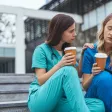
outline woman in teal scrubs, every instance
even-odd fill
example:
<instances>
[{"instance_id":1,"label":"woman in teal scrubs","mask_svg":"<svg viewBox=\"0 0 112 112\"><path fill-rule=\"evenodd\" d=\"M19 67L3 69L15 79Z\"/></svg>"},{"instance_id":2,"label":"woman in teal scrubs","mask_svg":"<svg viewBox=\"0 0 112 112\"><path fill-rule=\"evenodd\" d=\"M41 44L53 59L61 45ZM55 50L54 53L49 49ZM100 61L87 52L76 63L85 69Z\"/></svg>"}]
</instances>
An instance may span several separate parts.
<instances>
[{"instance_id":1,"label":"woman in teal scrubs","mask_svg":"<svg viewBox=\"0 0 112 112\"><path fill-rule=\"evenodd\" d=\"M89 99L84 99L78 76L77 71L74 66L73 63L75 57L68 53L69 54L64 54L64 48L70 46L70 45L73 41L74 40L76 35L75 30L75 23L74 19L69 16L62 14L58 14L52 19L50 23L48 37L45 43L41 44L42 45L37 46L33 54L32 63L32 67L35 71L36 77L37 77L32 83L30 86L29 91L28 106L30 110L30 112L105 112L103 102L97 99L93 99L87 98Z\"/></svg>"}]
</instances>

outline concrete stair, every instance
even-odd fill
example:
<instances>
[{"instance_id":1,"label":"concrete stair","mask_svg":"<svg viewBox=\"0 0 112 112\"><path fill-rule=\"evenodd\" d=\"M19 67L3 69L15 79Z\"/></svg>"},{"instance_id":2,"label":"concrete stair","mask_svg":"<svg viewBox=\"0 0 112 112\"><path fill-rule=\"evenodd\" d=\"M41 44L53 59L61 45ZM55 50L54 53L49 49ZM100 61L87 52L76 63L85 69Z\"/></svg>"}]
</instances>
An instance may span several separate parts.
<instances>
[{"instance_id":1,"label":"concrete stair","mask_svg":"<svg viewBox=\"0 0 112 112\"><path fill-rule=\"evenodd\" d=\"M0 112L29 112L28 107L27 109L27 105L28 91L30 83L32 82L34 78L34 74L0 74Z\"/></svg>"},{"instance_id":2,"label":"concrete stair","mask_svg":"<svg viewBox=\"0 0 112 112\"><path fill-rule=\"evenodd\" d=\"M34 74L0 74L0 112L29 112L27 105L28 91L30 83L34 80ZM82 80L83 79L80 79L80 83ZM83 92L84 94L84 91Z\"/></svg>"}]
</instances>

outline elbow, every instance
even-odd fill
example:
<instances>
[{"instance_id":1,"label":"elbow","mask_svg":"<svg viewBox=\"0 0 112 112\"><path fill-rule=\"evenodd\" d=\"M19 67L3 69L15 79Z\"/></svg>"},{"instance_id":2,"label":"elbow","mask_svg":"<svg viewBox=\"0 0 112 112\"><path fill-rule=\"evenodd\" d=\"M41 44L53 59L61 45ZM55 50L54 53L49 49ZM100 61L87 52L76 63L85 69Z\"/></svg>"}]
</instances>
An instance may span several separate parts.
<instances>
[{"instance_id":1,"label":"elbow","mask_svg":"<svg viewBox=\"0 0 112 112\"><path fill-rule=\"evenodd\" d=\"M79 78L82 78L83 73L82 72L79 68L78 70L78 74Z\"/></svg>"},{"instance_id":2,"label":"elbow","mask_svg":"<svg viewBox=\"0 0 112 112\"><path fill-rule=\"evenodd\" d=\"M44 83L40 78L36 78L38 79L38 83L40 86L44 84Z\"/></svg>"},{"instance_id":3,"label":"elbow","mask_svg":"<svg viewBox=\"0 0 112 112\"><path fill-rule=\"evenodd\" d=\"M82 78L82 73L78 72L79 79L80 78Z\"/></svg>"},{"instance_id":4,"label":"elbow","mask_svg":"<svg viewBox=\"0 0 112 112\"><path fill-rule=\"evenodd\" d=\"M84 90L84 83L82 81L82 86Z\"/></svg>"},{"instance_id":5,"label":"elbow","mask_svg":"<svg viewBox=\"0 0 112 112\"><path fill-rule=\"evenodd\" d=\"M38 83L40 86L44 84L43 81L39 80L38 79Z\"/></svg>"},{"instance_id":6,"label":"elbow","mask_svg":"<svg viewBox=\"0 0 112 112\"><path fill-rule=\"evenodd\" d=\"M38 82L38 83L40 86L44 84L43 83L39 81Z\"/></svg>"},{"instance_id":7,"label":"elbow","mask_svg":"<svg viewBox=\"0 0 112 112\"><path fill-rule=\"evenodd\" d=\"M87 91L87 88L85 83L83 82L82 81L82 86L85 91Z\"/></svg>"}]
</instances>

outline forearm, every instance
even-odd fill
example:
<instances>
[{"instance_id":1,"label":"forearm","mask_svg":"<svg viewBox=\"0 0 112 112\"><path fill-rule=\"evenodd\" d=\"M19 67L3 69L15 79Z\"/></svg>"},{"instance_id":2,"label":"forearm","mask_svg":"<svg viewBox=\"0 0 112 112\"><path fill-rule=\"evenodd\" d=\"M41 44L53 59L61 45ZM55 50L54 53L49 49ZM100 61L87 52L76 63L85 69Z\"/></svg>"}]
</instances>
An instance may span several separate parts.
<instances>
[{"instance_id":1,"label":"forearm","mask_svg":"<svg viewBox=\"0 0 112 112\"><path fill-rule=\"evenodd\" d=\"M83 56L81 54L81 57L79 61L78 71L78 75L81 79L82 75L82 62Z\"/></svg>"},{"instance_id":2,"label":"forearm","mask_svg":"<svg viewBox=\"0 0 112 112\"><path fill-rule=\"evenodd\" d=\"M45 74L38 76L38 80L40 85L44 84L56 71L60 69L61 68L57 65L55 65L52 69L45 73Z\"/></svg>"},{"instance_id":3,"label":"forearm","mask_svg":"<svg viewBox=\"0 0 112 112\"><path fill-rule=\"evenodd\" d=\"M91 74L88 79L84 81L83 79L82 85L85 91L86 90L87 90L94 76Z\"/></svg>"}]
</instances>

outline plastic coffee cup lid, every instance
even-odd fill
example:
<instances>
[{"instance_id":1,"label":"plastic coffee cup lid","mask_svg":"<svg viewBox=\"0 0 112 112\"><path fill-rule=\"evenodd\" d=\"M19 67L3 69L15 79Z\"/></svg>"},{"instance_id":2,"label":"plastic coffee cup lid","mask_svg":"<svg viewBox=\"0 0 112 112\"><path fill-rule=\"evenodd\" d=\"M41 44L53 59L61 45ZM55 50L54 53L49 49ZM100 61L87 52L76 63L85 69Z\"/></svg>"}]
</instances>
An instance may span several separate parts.
<instances>
[{"instance_id":1,"label":"plastic coffee cup lid","mask_svg":"<svg viewBox=\"0 0 112 112\"><path fill-rule=\"evenodd\" d=\"M95 57L102 58L107 58L107 54L103 53L97 53L96 52Z\"/></svg>"},{"instance_id":2,"label":"plastic coffee cup lid","mask_svg":"<svg viewBox=\"0 0 112 112\"><path fill-rule=\"evenodd\" d=\"M64 50L64 51L69 50L76 50L76 47L66 47Z\"/></svg>"}]
</instances>

